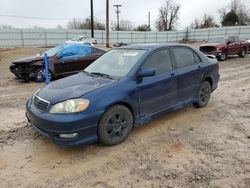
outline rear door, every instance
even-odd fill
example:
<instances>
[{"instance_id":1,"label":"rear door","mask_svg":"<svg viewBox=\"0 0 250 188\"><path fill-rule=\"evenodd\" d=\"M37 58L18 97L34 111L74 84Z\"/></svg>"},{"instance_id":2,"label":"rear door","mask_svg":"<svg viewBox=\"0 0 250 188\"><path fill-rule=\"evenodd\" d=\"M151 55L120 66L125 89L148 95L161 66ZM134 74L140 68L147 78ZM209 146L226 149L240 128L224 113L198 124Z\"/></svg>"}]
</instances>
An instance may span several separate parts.
<instances>
[{"instance_id":1,"label":"rear door","mask_svg":"<svg viewBox=\"0 0 250 188\"><path fill-rule=\"evenodd\" d=\"M177 70L178 78L178 102L188 102L196 97L198 92L199 87L204 73L203 72L203 64L200 57L191 48L187 47L173 47L172 50L175 62L175 66Z\"/></svg>"},{"instance_id":2,"label":"rear door","mask_svg":"<svg viewBox=\"0 0 250 188\"><path fill-rule=\"evenodd\" d=\"M177 79L176 72L173 68L172 62L172 58L169 49L161 49L154 52L149 56L141 67L143 69L154 68L156 71L156 75L152 77L143 78L142 80L138 80L139 98L140 111L142 116L149 115L149 114L157 112L175 105L177 97Z\"/></svg>"}]
</instances>

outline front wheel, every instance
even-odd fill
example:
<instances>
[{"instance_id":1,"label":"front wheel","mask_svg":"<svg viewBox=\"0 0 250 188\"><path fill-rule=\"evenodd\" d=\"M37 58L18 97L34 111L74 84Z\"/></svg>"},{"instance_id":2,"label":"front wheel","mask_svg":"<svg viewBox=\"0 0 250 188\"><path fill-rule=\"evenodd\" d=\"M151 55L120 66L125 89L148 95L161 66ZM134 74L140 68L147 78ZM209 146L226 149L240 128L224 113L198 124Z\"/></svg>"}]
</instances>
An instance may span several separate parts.
<instances>
[{"instance_id":1,"label":"front wheel","mask_svg":"<svg viewBox=\"0 0 250 188\"><path fill-rule=\"evenodd\" d=\"M35 74L35 81L39 83L44 82L46 78L45 73L45 69L43 67L39 67L41 68L36 69ZM52 81L53 77L52 72L49 70L48 76L50 81Z\"/></svg>"},{"instance_id":2,"label":"front wheel","mask_svg":"<svg viewBox=\"0 0 250 188\"><path fill-rule=\"evenodd\" d=\"M100 142L106 145L113 146L111 145L116 145L126 140L132 128L133 124L133 117L129 109L122 105L115 105L106 111L102 117L99 123L98 132L98 134Z\"/></svg>"},{"instance_id":3,"label":"front wheel","mask_svg":"<svg viewBox=\"0 0 250 188\"><path fill-rule=\"evenodd\" d=\"M198 99L196 103L194 104L195 106L200 108L206 106L210 98L211 94L211 86L209 82L207 81L203 81L201 85L198 92Z\"/></svg>"},{"instance_id":4,"label":"front wheel","mask_svg":"<svg viewBox=\"0 0 250 188\"><path fill-rule=\"evenodd\" d=\"M221 61L225 61L227 58L227 53L226 52L222 52L220 56L218 56L218 60Z\"/></svg>"}]
</instances>

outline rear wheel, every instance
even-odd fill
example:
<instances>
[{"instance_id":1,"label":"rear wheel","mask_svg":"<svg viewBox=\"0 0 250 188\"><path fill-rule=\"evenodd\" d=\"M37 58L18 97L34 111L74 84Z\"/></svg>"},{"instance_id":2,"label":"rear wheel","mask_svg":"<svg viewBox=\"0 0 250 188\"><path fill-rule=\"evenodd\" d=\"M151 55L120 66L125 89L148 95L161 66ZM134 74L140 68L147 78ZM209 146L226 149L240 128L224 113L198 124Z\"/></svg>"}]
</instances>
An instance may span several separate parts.
<instances>
[{"instance_id":1,"label":"rear wheel","mask_svg":"<svg viewBox=\"0 0 250 188\"><path fill-rule=\"evenodd\" d=\"M116 105L107 110L102 117L99 123L98 132L99 139L102 144L113 146L111 145L116 145L126 140L132 128L133 124L133 117L129 109L122 105Z\"/></svg>"},{"instance_id":2,"label":"rear wheel","mask_svg":"<svg viewBox=\"0 0 250 188\"><path fill-rule=\"evenodd\" d=\"M243 48L241 52L239 53L239 57L245 57L246 53L246 48Z\"/></svg>"},{"instance_id":3,"label":"rear wheel","mask_svg":"<svg viewBox=\"0 0 250 188\"><path fill-rule=\"evenodd\" d=\"M210 98L211 94L211 86L209 82L208 81L204 81L201 85L199 89L198 95L198 99L196 103L194 104L195 106L200 108L206 106Z\"/></svg>"}]
</instances>

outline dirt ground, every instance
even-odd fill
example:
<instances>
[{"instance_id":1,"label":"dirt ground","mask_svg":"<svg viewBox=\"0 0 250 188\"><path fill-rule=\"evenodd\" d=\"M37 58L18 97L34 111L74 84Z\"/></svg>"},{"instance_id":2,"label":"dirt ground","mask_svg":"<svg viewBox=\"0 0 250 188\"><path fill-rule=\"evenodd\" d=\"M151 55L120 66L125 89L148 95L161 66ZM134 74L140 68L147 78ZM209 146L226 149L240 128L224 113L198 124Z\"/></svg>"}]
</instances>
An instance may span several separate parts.
<instances>
[{"instance_id":1,"label":"dirt ground","mask_svg":"<svg viewBox=\"0 0 250 188\"><path fill-rule=\"evenodd\" d=\"M220 62L220 70L221 78L219 87L213 94L207 107L200 109L190 107L167 114L142 127L133 130L127 141L119 145L111 147L104 146L99 143L71 148L65 148L55 145L49 140L36 134L27 124L25 116L25 102L34 92L38 88L44 84L18 82L8 70L11 61L17 58L38 53L45 49L12 49L7 51L0 50L0 167L0 187L97 187L101 188L116 187L124 188L151 187L201 187L250 188L250 54L244 58L232 57L224 62Z\"/></svg>"}]
</instances>

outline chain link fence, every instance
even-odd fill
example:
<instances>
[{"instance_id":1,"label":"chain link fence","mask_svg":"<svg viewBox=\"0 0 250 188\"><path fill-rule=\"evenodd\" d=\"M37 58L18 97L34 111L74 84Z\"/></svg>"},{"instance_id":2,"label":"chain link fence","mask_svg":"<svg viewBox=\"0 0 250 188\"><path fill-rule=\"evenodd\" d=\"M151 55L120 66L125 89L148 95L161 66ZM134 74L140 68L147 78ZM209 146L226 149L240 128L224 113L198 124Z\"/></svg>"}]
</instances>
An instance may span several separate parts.
<instances>
[{"instance_id":1,"label":"chain link fence","mask_svg":"<svg viewBox=\"0 0 250 188\"><path fill-rule=\"evenodd\" d=\"M208 40L213 37L221 36L224 37L233 35L235 36L239 36L240 39L250 39L250 26L242 26L238 27L228 27L216 28L198 29L192 30L190 29L177 31L157 32L140 32L134 31L130 32L126 31L110 31L110 45L122 42L130 44L139 43L155 43L168 42L191 41L201 41ZM44 47L55 46L64 42L76 36L84 35L90 37L91 35L91 30L79 30L57 29L48 29L44 30L38 29L0 29L0 48L21 47ZM105 31L95 30L95 37L97 40L99 45L105 45L106 39L106 35Z\"/></svg>"}]
</instances>

